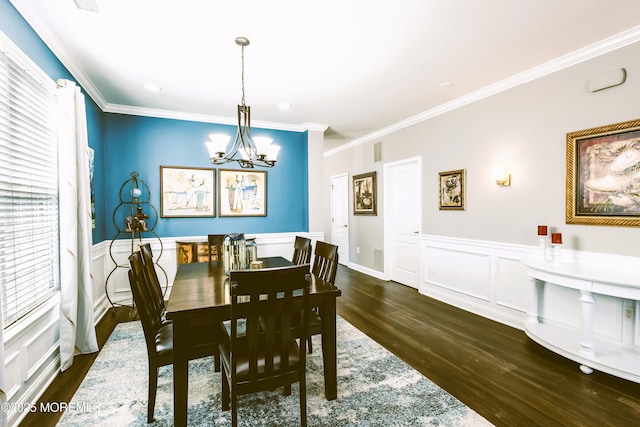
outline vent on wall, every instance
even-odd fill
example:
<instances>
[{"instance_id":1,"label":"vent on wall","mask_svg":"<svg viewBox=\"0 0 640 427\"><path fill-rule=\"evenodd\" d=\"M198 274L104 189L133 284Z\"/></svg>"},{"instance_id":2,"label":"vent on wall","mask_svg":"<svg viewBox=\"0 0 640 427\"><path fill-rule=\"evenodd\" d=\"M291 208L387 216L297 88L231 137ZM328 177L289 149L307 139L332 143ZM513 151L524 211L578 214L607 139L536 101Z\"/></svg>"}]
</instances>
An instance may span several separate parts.
<instances>
[{"instance_id":1,"label":"vent on wall","mask_svg":"<svg viewBox=\"0 0 640 427\"><path fill-rule=\"evenodd\" d=\"M383 271L384 269L384 254L383 250L378 248L374 248L374 268L378 270Z\"/></svg>"},{"instance_id":2,"label":"vent on wall","mask_svg":"<svg viewBox=\"0 0 640 427\"><path fill-rule=\"evenodd\" d=\"M624 84L627 77L627 73L625 68L621 68L613 70L591 77L587 82L588 90L591 92L596 92L600 91Z\"/></svg>"},{"instance_id":3,"label":"vent on wall","mask_svg":"<svg viewBox=\"0 0 640 427\"><path fill-rule=\"evenodd\" d=\"M374 162L378 162L382 161L382 142L378 142L373 145L374 150Z\"/></svg>"}]
</instances>

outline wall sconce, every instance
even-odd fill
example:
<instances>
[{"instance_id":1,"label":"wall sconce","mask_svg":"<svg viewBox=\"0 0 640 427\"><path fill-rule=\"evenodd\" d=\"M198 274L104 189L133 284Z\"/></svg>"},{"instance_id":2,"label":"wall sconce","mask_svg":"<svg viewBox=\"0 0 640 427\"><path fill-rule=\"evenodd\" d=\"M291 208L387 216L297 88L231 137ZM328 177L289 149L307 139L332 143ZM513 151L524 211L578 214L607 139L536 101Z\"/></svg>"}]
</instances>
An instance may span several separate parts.
<instances>
[{"instance_id":1,"label":"wall sconce","mask_svg":"<svg viewBox=\"0 0 640 427\"><path fill-rule=\"evenodd\" d=\"M494 172L494 177L495 181L498 186L510 186L511 182L511 175L505 172L503 168L497 168Z\"/></svg>"}]
</instances>

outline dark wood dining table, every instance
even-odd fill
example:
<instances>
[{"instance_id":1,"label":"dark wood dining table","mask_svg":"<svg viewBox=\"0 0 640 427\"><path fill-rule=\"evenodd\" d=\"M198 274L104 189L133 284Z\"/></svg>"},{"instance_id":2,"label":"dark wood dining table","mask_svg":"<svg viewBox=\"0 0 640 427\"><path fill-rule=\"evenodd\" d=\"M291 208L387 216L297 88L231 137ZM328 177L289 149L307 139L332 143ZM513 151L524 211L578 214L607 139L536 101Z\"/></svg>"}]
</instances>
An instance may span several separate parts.
<instances>
[{"instance_id":1,"label":"dark wood dining table","mask_svg":"<svg viewBox=\"0 0 640 427\"><path fill-rule=\"evenodd\" d=\"M230 319L231 298L229 277L224 274L222 262L199 262L201 263L179 264L167 304L166 317L173 322L173 337L174 422L174 426L187 426L188 360L186 349L189 334L194 330L189 326L204 321L222 321ZM310 288L309 292L311 305L320 308L322 323L322 346L324 370L325 396L329 401L337 398L336 323L336 299L342 292L335 286L309 273ZM282 257L259 258L264 264L263 268L283 267L293 265L290 261Z\"/></svg>"}]
</instances>

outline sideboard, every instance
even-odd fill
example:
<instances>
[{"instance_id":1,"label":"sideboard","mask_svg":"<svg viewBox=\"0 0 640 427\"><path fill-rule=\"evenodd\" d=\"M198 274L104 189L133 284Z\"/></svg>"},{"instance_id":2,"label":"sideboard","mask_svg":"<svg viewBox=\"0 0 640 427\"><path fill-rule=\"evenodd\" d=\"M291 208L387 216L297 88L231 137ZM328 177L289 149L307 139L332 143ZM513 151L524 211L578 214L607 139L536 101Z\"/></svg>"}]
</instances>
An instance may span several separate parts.
<instances>
[{"instance_id":1,"label":"sideboard","mask_svg":"<svg viewBox=\"0 0 640 427\"><path fill-rule=\"evenodd\" d=\"M638 341L638 330L634 331L631 342L620 342L597 336L594 332L594 327L597 320L594 314L598 294L633 301L634 310L627 310L625 315L633 319L634 329L638 329L640 302L640 263L617 265L604 265L598 262L574 260L557 264L547 261L541 256L530 255L523 260L526 273L533 286L524 329L526 333L532 340L569 359L578 362L583 373L590 374L594 369L636 382L640 382L640 349ZM541 310L545 287L551 284L574 289L578 291L575 303L580 305L581 320L579 328L574 328L552 322L547 322Z\"/></svg>"}]
</instances>

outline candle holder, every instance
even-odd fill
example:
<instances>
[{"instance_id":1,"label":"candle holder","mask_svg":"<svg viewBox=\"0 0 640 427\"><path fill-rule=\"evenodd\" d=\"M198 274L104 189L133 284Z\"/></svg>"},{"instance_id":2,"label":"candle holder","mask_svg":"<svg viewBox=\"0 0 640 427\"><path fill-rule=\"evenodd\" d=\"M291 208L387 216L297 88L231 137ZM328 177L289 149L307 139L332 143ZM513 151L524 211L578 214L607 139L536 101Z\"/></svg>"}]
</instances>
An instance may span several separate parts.
<instances>
[{"instance_id":1,"label":"candle holder","mask_svg":"<svg viewBox=\"0 0 640 427\"><path fill-rule=\"evenodd\" d=\"M551 248L549 248L548 244L548 240L547 236L540 236L538 237L539 241L539 252L542 258L546 261L550 261L552 258Z\"/></svg>"},{"instance_id":2,"label":"candle holder","mask_svg":"<svg viewBox=\"0 0 640 427\"><path fill-rule=\"evenodd\" d=\"M553 249L553 264L558 265L561 263L561 258L560 247L562 243L562 234L560 233L552 233L551 236L551 242Z\"/></svg>"},{"instance_id":3,"label":"candle holder","mask_svg":"<svg viewBox=\"0 0 640 427\"><path fill-rule=\"evenodd\" d=\"M560 265L561 263L561 244L552 244L552 257L553 261L552 261L554 265Z\"/></svg>"},{"instance_id":4,"label":"candle holder","mask_svg":"<svg viewBox=\"0 0 640 427\"><path fill-rule=\"evenodd\" d=\"M538 225L537 230L538 237L539 241L539 250L541 254L543 259L548 260L549 255L547 249L548 249L547 245L548 239L547 234L548 236L548 227L544 225Z\"/></svg>"}]
</instances>

